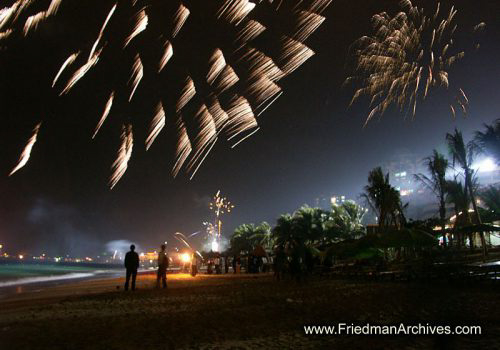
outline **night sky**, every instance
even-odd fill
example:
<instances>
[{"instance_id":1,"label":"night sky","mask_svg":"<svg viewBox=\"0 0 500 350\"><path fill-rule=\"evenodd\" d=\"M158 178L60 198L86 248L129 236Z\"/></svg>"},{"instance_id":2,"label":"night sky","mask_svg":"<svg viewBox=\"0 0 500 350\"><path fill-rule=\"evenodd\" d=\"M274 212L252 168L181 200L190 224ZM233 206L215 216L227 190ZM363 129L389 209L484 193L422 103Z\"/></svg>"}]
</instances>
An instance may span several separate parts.
<instances>
[{"instance_id":1,"label":"night sky","mask_svg":"<svg viewBox=\"0 0 500 350\"><path fill-rule=\"evenodd\" d=\"M480 36L480 51L467 51L466 57L450 71L450 80L452 87L463 87L470 99L469 116L452 119L449 110L449 93L442 89L435 89L427 100L418 106L416 119L406 119L392 108L380 119L362 127L369 110L365 98L348 109L353 90L341 86L347 75L349 44L371 30L370 17L379 11L396 11L398 1L336 0L325 12L326 22L305 42L317 53L299 69L280 83L286 93L259 118L261 130L233 150L225 140L218 142L194 178L182 173L174 180L171 175L175 139L167 116L167 127L147 154L143 147L144 131L139 130L128 172L111 192L107 184L110 168L119 146L119 124L110 121L94 141L90 140L107 98L107 87L99 77L112 75L117 80L123 73L119 57L115 65L104 65L79 83L69 95L61 98L50 88L53 77L68 54L83 41L91 41L100 25L113 2L92 0L88 4L109 3L105 8L85 7L75 0L67 0L57 18L28 40L16 42L7 50L0 51L0 112L2 123L0 138L0 239L9 252L63 254L94 254L103 250L106 241L122 239L133 241L143 248L155 247L166 240L177 246L171 234L178 231L187 234L204 229L201 223L212 218L207 203L219 188L237 207L224 220L224 232L227 237L238 224L265 221L273 224L280 214L290 212L322 195L343 194L356 199L365 184L369 170L390 159L400 150L408 150L423 158L436 147L444 152L444 135L457 127L469 138L474 131L500 117L500 47L499 2L495 0L441 2L445 9L455 3L460 32L469 32L474 25L482 21L487 23L486 31ZM147 124L152 114L152 98L156 93L154 84L143 84L130 109L119 109L116 113L145 119ZM46 120L28 165L12 177L8 176L41 114ZM201 38L187 33L182 40L197 54L195 41ZM198 33L204 26L193 18L188 20L192 33ZM413 1L417 5L435 8L435 1Z\"/></svg>"}]
</instances>

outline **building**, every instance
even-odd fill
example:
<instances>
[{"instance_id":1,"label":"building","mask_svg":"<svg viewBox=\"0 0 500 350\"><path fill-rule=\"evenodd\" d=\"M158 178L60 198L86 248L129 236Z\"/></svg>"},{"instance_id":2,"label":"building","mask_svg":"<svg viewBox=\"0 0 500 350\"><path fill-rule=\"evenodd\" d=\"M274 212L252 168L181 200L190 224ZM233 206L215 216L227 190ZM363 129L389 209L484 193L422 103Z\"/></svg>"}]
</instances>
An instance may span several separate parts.
<instances>
[{"instance_id":1,"label":"building","mask_svg":"<svg viewBox=\"0 0 500 350\"><path fill-rule=\"evenodd\" d=\"M418 183L414 179L414 175L423 172L422 159L418 157L413 153L407 150L401 150L394 154L394 155L390 161L383 164L383 168L384 172L389 174L390 183L399 191L400 191L401 197L414 197L418 194L422 194L423 192Z\"/></svg>"}]
</instances>

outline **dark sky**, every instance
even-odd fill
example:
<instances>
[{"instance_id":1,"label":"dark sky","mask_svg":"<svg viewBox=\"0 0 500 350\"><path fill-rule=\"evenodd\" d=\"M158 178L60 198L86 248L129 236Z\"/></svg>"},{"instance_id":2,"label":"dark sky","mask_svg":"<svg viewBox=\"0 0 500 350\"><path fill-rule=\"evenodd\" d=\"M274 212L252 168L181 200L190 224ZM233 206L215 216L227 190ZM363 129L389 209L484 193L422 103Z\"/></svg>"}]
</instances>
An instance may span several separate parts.
<instances>
[{"instance_id":1,"label":"dark sky","mask_svg":"<svg viewBox=\"0 0 500 350\"><path fill-rule=\"evenodd\" d=\"M107 240L129 239L144 247L155 247L165 239L173 243L172 232L191 233L202 229L202 222L211 219L207 202L219 188L237 207L223 222L226 236L237 224L267 220L273 224L280 213L291 212L304 203L314 204L315 197L337 193L356 198L362 190L369 170L391 158L399 150L406 149L421 157L427 156L434 147L444 150L444 135L457 126L467 136L500 116L500 90L498 0L442 2L447 10L452 2L458 10L459 31L466 32L481 20L487 23L487 30L480 38L481 50L472 52L449 73L452 86L465 88L470 101L469 115L452 120L449 111L449 92L437 89L419 106L415 120L405 119L391 108L381 119L362 127L368 111L367 100L360 100L353 108L347 109L353 90L340 87L347 74L346 67L349 44L370 31L370 17L377 12L397 10L397 1L336 0L324 14L328 18L307 43L317 54L281 83L285 94L260 117L260 131L233 150L227 142L218 142L193 180L183 173L173 180L170 174L173 158L173 133L165 131L147 154L137 139L127 173L111 192L107 185L109 170L119 144L119 124L111 121L93 142L90 137L107 97L110 76L119 81L124 58L117 57L116 62L104 64L68 96L59 98L49 85L61 63L82 41L91 43L111 5L112 1L88 1L110 4L96 9L67 0L58 17L30 39L12 43L10 48L0 52L1 93L0 98L2 124L0 140L0 241L12 252L64 254L90 254L102 249ZM121 107L114 113L150 119L156 86L143 81L139 89L136 103L128 109ZM7 177L39 116L46 120L28 165L12 177ZM196 56L196 34L203 28L202 19L195 16L190 30L193 35L182 38ZM418 5L435 7L435 1L417 1ZM101 75L109 78L107 82L99 79Z\"/></svg>"}]
</instances>

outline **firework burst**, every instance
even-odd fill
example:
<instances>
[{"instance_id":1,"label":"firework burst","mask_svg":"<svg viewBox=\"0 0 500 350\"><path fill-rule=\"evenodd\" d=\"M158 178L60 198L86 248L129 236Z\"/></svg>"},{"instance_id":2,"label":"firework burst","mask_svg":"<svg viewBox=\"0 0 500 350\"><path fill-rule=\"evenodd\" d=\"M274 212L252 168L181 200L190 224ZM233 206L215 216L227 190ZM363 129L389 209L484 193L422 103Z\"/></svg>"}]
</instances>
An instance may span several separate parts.
<instances>
[{"instance_id":1,"label":"firework burst","mask_svg":"<svg viewBox=\"0 0 500 350\"><path fill-rule=\"evenodd\" d=\"M439 3L432 13L427 14L425 10L413 5L410 0L404 0L399 3L402 10L393 17L385 12L374 15L372 19L375 34L371 36L364 36L353 44L354 68L354 75L347 79L346 83L354 83L362 86L355 91L351 104L364 95L371 98L370 111L365 124L376 115L382 116L391 105L397 106L401 112L405 111L414 117L417 109L417 102L426 98L433 87L450 88L449 71L454 64L464 57L464 52L456 47L455 36L458 27L455 20L458 11L453 7L448 11L444 11ZM458 106L466 114L468 103L468 99L463 89L456 89L450 108L454 117ZM475 27L474 31L484 29L484 22Z\"/></svg>"},{"instance_id":2,"label":"firework burst","mask_svg":"<svg viewBox=\"0 0 500 350\"><path fill-rule=\"evenodd\" d=\"M132 150L132 126L145 125L148 132L143 142L146 149L150 149L166 127L177 131L177 146L172 173L175 177L183 167L193 177L217 141L223 137L233 141L233 147L258 131L257 117L271 105L283 92L278 82L291 73L315 53L303 43L325 20L321 14L332 0L291 0L287 1L259 0L183 0L168 1L148 0L99 1L99 13L105 13L98 28L86 28L96 34L90 42L82 42L79 50L69 52L54 76L52 84L61 96L67 94L98 65L111 68L99 70L104 73L100 83L109 87L109 98L91 136L96 137L108 119L126 118L118 123L123 125L122 144L112 168L110 187L115 186L125 172ZM0 10L0 42L35 34L47 20L65 15L65 1L17 0L11 6ZM115 115L114 108L126 109L145 93L160 86L166 93L160 93L151 107L154 112L147 120ZM128 76L123 79L105 75L119 65L127 65Z\"/></svg>"},{"instance_id":3,"label":"firework burst","mask_svg":"<svg viewBox=\"0 0 500 350\"><path fill-rule=\"evenodd\" d=\"M209 205L210 210L214 212L215 216L215 225L212 227L215 227L215 231L212 231L216 234L214 238L220 238L221 234L221 227L222 225L221 216L226 213L230 213L235 206L225 197L221 196L220 189L213 198Z\"/></svg>"}]
</instances>

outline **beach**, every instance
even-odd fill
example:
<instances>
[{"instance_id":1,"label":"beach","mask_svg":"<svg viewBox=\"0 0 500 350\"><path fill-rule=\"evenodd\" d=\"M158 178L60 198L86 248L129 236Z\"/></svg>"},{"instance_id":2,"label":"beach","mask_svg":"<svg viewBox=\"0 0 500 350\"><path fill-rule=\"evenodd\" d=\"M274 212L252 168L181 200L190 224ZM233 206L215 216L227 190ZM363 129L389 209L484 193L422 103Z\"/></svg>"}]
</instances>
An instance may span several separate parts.
<instances>
[{"instance_id":1,"label":"beach","mask_svg":"<svg viewBox=\"0 0 500 350\"><path fill-rule=\"evenodd\" d=\"M138 290L125 292L123 288L123 277L83 281L7 296L0 303L0 348L11 349L253 349L317 349L334 347L368 349L387 348L404 349L440 348L458 349L493 348L498 345L500 330L498 287L481 285L457 286L438 283L426 284L335 280L312 278L299 284L294 281L276 281L269 275L199 275L194 278L186 274L168 274L169 286L166 290L154 288L156 276L149 274L138 277ZM466 336L338 336L331 335L312 336L304 334L303 325L327 325L339 322L388 325L401 323L414 324L419 322L440 325L482 325L482 335Z\"/></svg>"}]
</instances>

